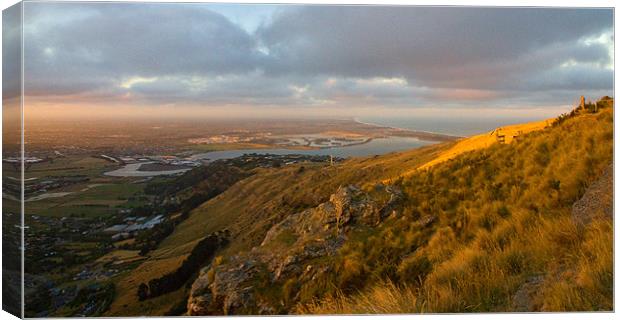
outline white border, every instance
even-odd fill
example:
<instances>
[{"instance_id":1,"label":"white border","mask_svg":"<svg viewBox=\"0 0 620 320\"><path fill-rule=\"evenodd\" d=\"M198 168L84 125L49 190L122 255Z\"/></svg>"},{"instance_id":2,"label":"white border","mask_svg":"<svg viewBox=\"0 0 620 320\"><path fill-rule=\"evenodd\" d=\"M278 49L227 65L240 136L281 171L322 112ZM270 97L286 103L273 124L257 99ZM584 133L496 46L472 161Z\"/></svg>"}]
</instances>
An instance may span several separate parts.
<instances>
[{"instance_id":1,"label":"white border","mask_svg":"<svg viewBox=\"0 0 620 320\"><path fill-rule=\"evenodd\" d=\"M266 1L256 0L213 0L209 1L189 0L182 1L168 0L151 0L147 2L185 2L236 3L259 4L263 3L284 4L352 4L385 5L411 5L434 6L479 6L520 7L526 6L539 7L614 7L614 21L615 23L615 2L608 0L566 0L562 1L510 0L499 1L495 0L454 0L450 1L416 0L311 0L304 1L296 0L270 0ZM562 319L615 319L618 315L614 312L611 313L567 313L491 314L487 313L465 314L404 315L362 316L302 316L298 318L309 319L340 319L344 318L352 320L385 319L476 319L484 320L489 319ZM620 151L615 147L617 142L615 133L620 127L617 121L614 121L614 160ZM619 268L614 259L614 288L618 288ZM12 0L0 2L0 9L3 10L20 1ZM265 317L244 316L243 319L260 319L293 318L289 316ZM0 320L16 318L11 315L1 310ZM614 67L614 98L617 91L617 84L615 80L619 71ZM614 236L614 257L620 242L619 237ZM62 0L68 2L99 2L95 0ZM614 66L618 53L614 40ZM619 195L614 192L614 203L618 203ZM614 178L614 190L618 190L618 181ZM614 307L617 303L617 293L614 289ZM156 317L160 319L179 319L179 317ZM208 317L212 319L227 319L231 317ZM614 165L614 177L617 177L618 169ZM137 0L124 0L128 2L145 2ZM618 26L614 23L614 35ZM115 319L136 319L134 318L111 318ZM22 40L22 60L23 58L23 38ZM0 22L0 34L3 26ZM0 120L0 133L2 129L2 124ZM23 272L23 259L22 261L22 274ZM23 145L23 134L22 136L22 149ZM614 221L614 233L615 231L615 219ZM0 74L2 68L0 63Z\"/></svg>"}]
</instances>

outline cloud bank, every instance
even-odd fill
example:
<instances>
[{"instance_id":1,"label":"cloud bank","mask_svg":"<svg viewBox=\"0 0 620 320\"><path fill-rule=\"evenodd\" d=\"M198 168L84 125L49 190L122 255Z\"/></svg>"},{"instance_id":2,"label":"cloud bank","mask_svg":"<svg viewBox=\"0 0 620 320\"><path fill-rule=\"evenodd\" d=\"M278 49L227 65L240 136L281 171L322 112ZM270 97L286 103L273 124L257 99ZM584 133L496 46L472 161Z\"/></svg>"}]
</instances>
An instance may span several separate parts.
<instances>
[{"instance_id":1,"label":"cloud bank","mask_svg":"<svg viewBox=\"0 0 620 320\"><path fill-rule=\"evenodd\" d=\"M25 3L25 95L32 101L58 103L188 106L232 106L327 107L331 108L364 107L522 107L569 104L581 93L595 98L613 91L613 11L608 9L408 7L348 6L277 6L227 5L227 10L209 4L119 3L34 3ZM253 7L261 10L250 29L235 17L252 17Z\"/></svg>"}]
</instances>

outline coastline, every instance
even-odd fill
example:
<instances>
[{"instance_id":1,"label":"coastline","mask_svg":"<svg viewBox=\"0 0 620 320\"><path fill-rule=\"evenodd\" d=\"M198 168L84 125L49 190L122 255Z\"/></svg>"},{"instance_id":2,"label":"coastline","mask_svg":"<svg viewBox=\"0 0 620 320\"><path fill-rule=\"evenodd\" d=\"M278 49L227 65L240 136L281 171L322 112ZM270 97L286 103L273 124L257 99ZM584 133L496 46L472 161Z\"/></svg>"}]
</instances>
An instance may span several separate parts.
<instances>
[{"instance_id":1,"label":"coastline","mask_svg":"<svg viewBox=\"0 0 620 320\"><path fill-rule=\"evenodd\" d=\"M366 136L364 140L344 145L335 146L301 145L265 144L255 144L250 147L245 144L217 144L212 148L203 148L208 150L199 150L202 148L191 148L192 156L210 153L229 152L233 152L241 150L272 150L277 149L290 151L293 153L297 151L302 154L308 152L335 149L345 149L371 143L376 140L395 138L400 138L413 139L417 141L431 143L438 143L458 140L466 137L426 131L406 129L402 128L361 121L358 117L353 118L342 118L334 120L347 122L356 126L344 130L348 132L356 132L357 134Z\"/></svg>"},{"instance_id":2,"label":"coastline","mask_svg":"<svg viewBox=\"0 0 620 320\"><path fill-rule=\"evenodd\" d=\"M467 136L461 136L455 135L436 132L421 130L415 130L398 127L367 122L362 121L357 117L355 117L351 120L359 124L371 126L379 128L385 128L397 131L410 133L414 135L416 134L429 135L439 137L444 137L443 139L431 140L429 141L437 141L454 140L458 139L467 138Z\"/></svg>"}]
</instances>

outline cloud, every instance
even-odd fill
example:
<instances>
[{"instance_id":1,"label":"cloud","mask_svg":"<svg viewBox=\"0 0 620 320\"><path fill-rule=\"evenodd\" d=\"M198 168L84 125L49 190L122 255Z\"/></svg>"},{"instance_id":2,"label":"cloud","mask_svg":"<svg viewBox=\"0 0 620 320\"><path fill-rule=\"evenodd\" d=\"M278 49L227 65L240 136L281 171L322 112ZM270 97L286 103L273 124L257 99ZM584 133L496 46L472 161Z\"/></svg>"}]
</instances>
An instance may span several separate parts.
<instances>
[{"instance_id":1,"label":"cloud","mask_svg":"<svg viewBox=\"0 0 620 320\"><path fill-rule=\"evenodd\" d=\"M3 26L2 37L2 51L3 55L2 64L3 62L2 75L3 80L2 82L3 98L7 99L19 97L21 93L21 80L20 82L21 67L21 5L17 4L5 9L2 13Z\"/></svg>"},{"instance_id":2,"label":"cloud","mask_svg":"<svg viewBox=\"0 0 620 320\"><path fill-rule=\"evenodd\" d=\"M222 16L212 12L199 5L184 4L98 3L69 4L65 3L29 3L26 10L25 47L27 83L29 94L50 94L83 91L85 87L96 88L103 86L113 86L128 77L155 77L165 75L211 75L250 72L258 66L261 55L255 50L254 38ZM55 83L51 79L64 79ZM51 17L63 17L57 20Z\"/></svg>"},{"instance_id":3,"label":"cloud","mask_svg":"<svg viewBox=\"0 0 620 320\"><path fill-rule=\"evenodd\" d=\"M274 64L268 69L275 73L297 73L358 77L381 76L389 77L400 76L407 77L412 84L445 87L487 88L512 75L527 75L569 60L580 62L607 62L611 59L604 44L585 45L580 39L612 29L612 12L608 10L580 9L457 8L337 6L331 7L305 6L280 14L271 24L259 29L260 38L270 50Z\"/></svg>"},{"instance_id":4,"label":"cloud","mask_svg":"<svg viewBox=\"0 0 620 320\"><path fill-rule=\"evenodd\" d=\"M35 3L26 3L25 20L26 94L42 100L75 99L80 102L142 104L294 106L377 106L530 105L567 103L577 94L610 94L613 82L613 11L608 9L523 8L332 6L277 6L229 5L219 8L204 4L130 3ZM248 19L251 23L241 23L238 19ZM254 16L252 8L260 8Z\"/></svg>"}]
</instances>

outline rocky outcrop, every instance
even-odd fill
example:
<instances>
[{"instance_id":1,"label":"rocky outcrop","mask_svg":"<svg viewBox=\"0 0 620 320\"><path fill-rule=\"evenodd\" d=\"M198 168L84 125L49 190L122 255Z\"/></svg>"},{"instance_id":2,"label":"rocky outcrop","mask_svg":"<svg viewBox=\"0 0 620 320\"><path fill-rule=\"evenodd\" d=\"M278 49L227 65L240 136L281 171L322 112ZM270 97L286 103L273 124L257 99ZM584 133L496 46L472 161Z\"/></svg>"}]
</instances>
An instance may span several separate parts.
<instances>
[{"instance_id":1,"label":"rocky outcrop","mask_svg":"<svg viewBox=\"0 0 620 320\"><path fill-rule=\"evenodd\" d=\"M595 218L598 217L613 217L613 164L606 167L598 179L590 185L583 196L573 204L572 213L573 218L576 223L582 225L587 224Z\"/></svg>"},{"instance_id":2,"label":"rocky outcrop","mask_svg":"<svg viewBox=\"0 0 620 320\"><path fill-rule=\"evenodd\" d=\"M330 200L315 207L289 216L269 230L260 245L247 252L231 257L220 263L214 263L201 271L200 275L193 284L188 302L188 315L238 314L274 314L282 311L283 304L270 301L257 294L257 288L281 287L288 279L294 279L297 285L314 279L318 273L327 272L326 267L312 264L316 259L336 254L346 241L349 230L357 225L375 226L387 217L398 215L394 208L402 196L401 192L391 187L378 184L370 195L355 186L341 187L331 196ZM293 300L296 296L296 292L289 292Z\"/></svg>"}]
</instances>

